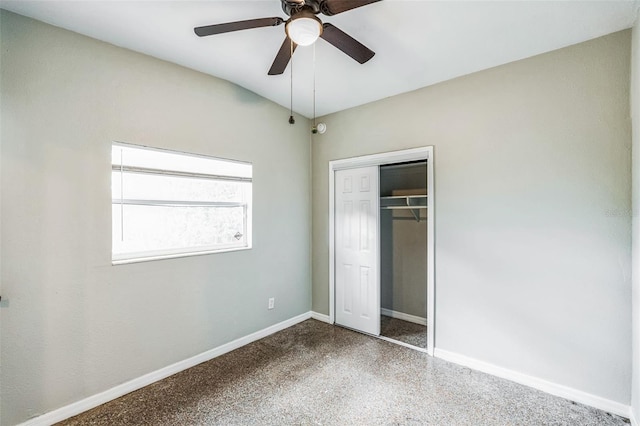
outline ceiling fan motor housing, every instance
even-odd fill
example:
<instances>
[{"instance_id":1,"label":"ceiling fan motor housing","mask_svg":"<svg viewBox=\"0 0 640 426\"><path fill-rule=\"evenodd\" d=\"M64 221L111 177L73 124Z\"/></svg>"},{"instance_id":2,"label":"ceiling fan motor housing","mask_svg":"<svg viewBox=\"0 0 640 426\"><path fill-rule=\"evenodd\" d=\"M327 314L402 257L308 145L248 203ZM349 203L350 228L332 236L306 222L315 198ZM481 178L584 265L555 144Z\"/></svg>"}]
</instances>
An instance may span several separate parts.
<instances>
[{"instance_id":1,"label":"ceiling fan motor housing","mask_svg":"<svg viewBox=\"0 0 640 426\"><path fill-rule=\"evenodd\" d=\"M282 0L282 8L285 13L289 16L293 16L298 14L303 11L307 11L313 14L317 14L321 12L321 6L319 0L304 0L300 1L290 0Z\"/></svg>"}]
</instances>

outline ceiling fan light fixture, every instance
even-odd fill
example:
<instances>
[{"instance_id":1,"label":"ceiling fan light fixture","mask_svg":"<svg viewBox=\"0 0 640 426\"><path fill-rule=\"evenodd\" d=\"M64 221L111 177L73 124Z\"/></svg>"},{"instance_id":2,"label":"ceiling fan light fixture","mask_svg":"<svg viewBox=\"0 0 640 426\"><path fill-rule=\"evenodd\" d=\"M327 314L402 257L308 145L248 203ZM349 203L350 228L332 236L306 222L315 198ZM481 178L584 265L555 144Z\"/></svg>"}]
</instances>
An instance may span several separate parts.
<instances>
[{"instance_id":1,"label":"ceiling fan light fixture","mask_svg":"<svg viewBox=\"0 0 640 426\"><path fill-rule=\"evenodd\" d=\"M313 15L308 16L303 16L291 19L286 25L285 29L288 36L295 44L302 46L308 46L314 43L322 33L322 24L320 20Z\"/></svg>"}]
</instances>

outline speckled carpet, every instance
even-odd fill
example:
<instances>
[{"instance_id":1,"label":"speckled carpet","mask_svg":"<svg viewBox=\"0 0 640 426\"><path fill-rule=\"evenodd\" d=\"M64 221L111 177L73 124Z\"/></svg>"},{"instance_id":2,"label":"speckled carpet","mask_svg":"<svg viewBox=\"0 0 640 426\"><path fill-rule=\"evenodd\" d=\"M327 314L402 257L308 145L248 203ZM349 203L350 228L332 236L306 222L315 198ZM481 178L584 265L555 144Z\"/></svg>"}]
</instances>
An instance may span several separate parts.
<instances>
[{"instance_id":1,"label":"speckled carpet","mask_svg":"<svg viewBox=\"0 0 640 426\"><path fill-rule=\"evenodd\" d=\"M625 425L625 420L601 411L431 357L421 352L375 338L313 320L307 321L160 381L63 422L67 425L450 425Z\"/></svg>"},{"instance_id":2,"label":"speckled carpet","mask_svg":"<svg viewBox=\"0 0 640 426\"><path fill-rule=\"evenodd\" d=\"M427 330L426 326L382 315L380 333L383 336L418 347L426 349L427 347Z\"/></svg>"}]
</instances>

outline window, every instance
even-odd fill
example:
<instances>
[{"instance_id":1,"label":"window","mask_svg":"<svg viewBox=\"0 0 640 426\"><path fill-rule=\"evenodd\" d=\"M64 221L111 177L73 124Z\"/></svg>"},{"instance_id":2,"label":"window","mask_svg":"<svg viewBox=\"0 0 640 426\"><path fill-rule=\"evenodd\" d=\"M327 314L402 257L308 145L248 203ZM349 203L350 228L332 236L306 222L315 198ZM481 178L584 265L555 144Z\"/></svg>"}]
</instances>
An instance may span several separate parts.
<instances>
[{"instance_id":1,"label":"window","mask_svg":"<svg viewBox=\"0 0 640 426\"><path fill-rule=\"evenodd\" d=\"M112 145L112 260L113 264L251 248L251 221L252 165L247 163L118 143Z\"/></svg>"}]
</instances>

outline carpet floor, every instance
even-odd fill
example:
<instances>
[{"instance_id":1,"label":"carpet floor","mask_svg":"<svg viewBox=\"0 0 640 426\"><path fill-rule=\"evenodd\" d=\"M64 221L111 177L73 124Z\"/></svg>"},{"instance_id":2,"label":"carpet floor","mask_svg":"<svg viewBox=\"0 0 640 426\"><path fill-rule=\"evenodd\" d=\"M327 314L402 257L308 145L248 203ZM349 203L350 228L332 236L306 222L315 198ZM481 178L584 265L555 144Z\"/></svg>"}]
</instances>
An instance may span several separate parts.
<instances>
[{"instance_id":1,"label":"carpet floor","mask_svg":"<svg viewBox=\"0 0 640 426\"><path fill-rule=\"evenodd\" d=\"M456 425L625 425L625 419L508 381L462 367L405 347L313 320L307 320L297 325L131 393L61 423L67 425Z\"/></svg>"},{"instance_id":2,"label":"carpet floor","mask_svg":"<svg viewBox=\"0 0 640 426\"><path fill-rule=\"evenodd\" d=\"M427 330L426 326L382 315L381 318L381 323L380 334L383 336L421 348L427 349Z\"/></svg>"}]
</instances>

